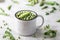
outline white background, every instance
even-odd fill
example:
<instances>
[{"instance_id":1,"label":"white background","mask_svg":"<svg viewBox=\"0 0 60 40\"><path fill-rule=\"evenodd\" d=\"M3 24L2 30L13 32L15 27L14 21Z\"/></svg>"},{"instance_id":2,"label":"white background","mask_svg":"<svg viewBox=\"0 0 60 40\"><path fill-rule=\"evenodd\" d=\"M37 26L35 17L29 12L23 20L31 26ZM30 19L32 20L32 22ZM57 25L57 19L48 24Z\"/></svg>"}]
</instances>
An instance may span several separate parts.
<instances>
[{"instance_id":1,"label":"white background","mask_svg":"<svg viewBox=\"0 0 60 40\"><path fill-rule=\"evenodd\" d=\"M18 4L14 4L16 3L11 2L11 0L5 0L5 2L0 3L0 8L2 8L6 11L5 12L9 14L11 16L6 17L8 16L4 16L0 15L0 26L4 27L2 28L4 29L0 29L0 40L9 40L7 39L3 39L2 37L4 33L4 32L6 29L6 27L10 27L12 29L12 33L17 40L17 36L19 36L17 33L17 21L15 20L15 16L14 16L17 11L24 10L24 9L27 10L32 10L36 12L37 12L38 15L42 15L44 18L44 25L42 27L49 24L51 27L51 29L57 30L57 36L54 38L48 38L44 40L60 40L60 23L57 23L56 20L60 19L60 12L58 10L51 14L47 16L45 15L46 13L44 12L50 9L48 9L44 11L43 12L38 4L32 7L33 6L26 6L27 2L28 4L27 0L16 0L20 3ZM43 38L43 33L42 35L43 31L41 30L39 30L37 34L37 37L36 38L32 37L21 37L21 40L42 40ZM3 22L1 21L5 20L8 24L7 26L3 26ZM10 11L7 9L8 5L12 5L12 7ZM54 0L52 1L57 1L59 4L60 0ZM39 23L41 22L37 23L37 24L41 24ZM36 20L39 21L41 20ZM50 1L51 1L52 0L50 0ZM58 9L59 9L59 8L58 7Z\"/></svg>"}]
</instances>

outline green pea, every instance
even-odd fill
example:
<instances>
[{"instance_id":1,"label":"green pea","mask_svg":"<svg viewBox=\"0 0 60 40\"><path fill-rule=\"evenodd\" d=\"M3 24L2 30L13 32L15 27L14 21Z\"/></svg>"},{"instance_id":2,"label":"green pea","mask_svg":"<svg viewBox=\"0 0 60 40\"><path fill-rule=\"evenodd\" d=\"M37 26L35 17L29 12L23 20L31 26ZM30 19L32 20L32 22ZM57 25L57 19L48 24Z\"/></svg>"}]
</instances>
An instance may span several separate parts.
<instances>
[{"instance_id":1,"label":"green pea","mask_svg":"<svg viewBox=\"0 0 60 40\"><path fill-rule=\"evenodd\" d=\"M26 19L27 20L29 20L28 16Z\"/></svg>"},{"instance_id":2,"label":"green pea","mask_svg":"<svg viewBox=\"0 0 60 40\"><path fill-rule=\"evenodd\" d=\"M19 18L19 17L22 13L23 12L18 12L16 15L17 18Z\"/></svg>"},{"instance_id":3,"label":"green pea","mask_svg":"<svg viewBox=\"0 0 60 40\"><path fill-rule=\"evenodd\" d=\"M34 18L32 17L31 15L30 19Z\"/></svg>"},{"instance_id":4,"label":"green pea","mask_svg":"<svg viewBox=\"0 0 60 40\"><path fill-rule=\"evenodd\" d=\"M25 17L24 20L26 20Z\"/></svg>"},{"instance_id":5,"label":"green pea","mask_svg":"<svg viewBox=\"0 0 60 40\"><path fill-rule=\"evenodd\" d=\"M22 14L18 17L21 18L22 18L29 15L30 13L31 12L27 12Z\"/></svg>"},{"instance_id":6,"label":"green pea","mask_svg":"<svg viewBox=\"0 0 60 40\"><path fill-rule=\"evenodd\" d=\"M15 15L20 15L22 13L20 12L19 12Z\"/></svg>"}]
</instances>

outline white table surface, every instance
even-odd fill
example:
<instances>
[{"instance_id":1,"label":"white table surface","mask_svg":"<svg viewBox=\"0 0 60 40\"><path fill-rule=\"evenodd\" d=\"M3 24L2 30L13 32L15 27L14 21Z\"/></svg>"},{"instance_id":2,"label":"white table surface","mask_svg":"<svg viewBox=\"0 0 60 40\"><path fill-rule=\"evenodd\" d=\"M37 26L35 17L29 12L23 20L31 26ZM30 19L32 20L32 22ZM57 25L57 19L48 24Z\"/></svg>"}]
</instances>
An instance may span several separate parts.
<instances>
[{"instance_id":1,"label":"white table surface","mask_svg":"<svg viewBox=\"0 0 60 40\"><path fill-rule=\"evenodd\" d=\"M20 35L17 34L17 21L15 19L14 15L17 11L25 9L28 10L32 10L36 12L37 12L38 15L42 15L44 18L44 25L42 27L49 24L51 27L51 29L57 30L57 36L54 38L48 38L44 40L60 40L60 23L57 23L56 20L59 19L60 19L60 12L59 11L55 11L57 12L51 14L47 16L45 15L45 11L42 11L38 4L32 7L30 6L26 6L27 2L28 4L27 0L19 0L21 1L17 0L19 1L19 4L14 4L16 3L11 2L11 0L5 0L5 2L0 3L0 7L4 9L6 13L10 14L10 16L6 17L8 16L4 16L0 15L0 26L4 24L3 23L2 21L4 20L9 24L7 26L3 26L3 29L0 29L0 40L9 40L7 39L3 39L2 37L4 33L4 32L6 29L6 27L10 27L12 29L12 33L16 39L18 39L16 38ZM22 35L20 40L42 40L43 38L43 33L42 35L43 32L40 28L37 33L37 37L35 38L31 36L29 37L24 37ZM7 9L8 5L13 5L10 11ZM60 2L60 0L53 0L59 2ZM40 22L36 23L39 24L40 24ZM47 11L47 10L46 9L46 11ZM39 21L39 20L38 19L38 21Z\"/></svg>"}]
</instances>

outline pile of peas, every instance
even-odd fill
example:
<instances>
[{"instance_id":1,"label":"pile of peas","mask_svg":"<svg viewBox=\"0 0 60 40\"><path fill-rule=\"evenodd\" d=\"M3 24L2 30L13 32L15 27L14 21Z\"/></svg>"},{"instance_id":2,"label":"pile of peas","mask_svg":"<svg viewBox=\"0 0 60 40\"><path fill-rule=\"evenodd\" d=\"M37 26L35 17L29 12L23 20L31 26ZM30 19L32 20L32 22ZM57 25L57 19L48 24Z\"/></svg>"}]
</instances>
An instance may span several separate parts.
<instances>
[{"instance_id":1,"label":"pile of peas","mask_svg":"<svg viewBox=\"0 0 60 40\"><path fill-rule=\"evenodd\" d=\"M33 13L29 11L21 11L17 13L16 16L18 19L24 20L28 21L26 20L31 20L37 17L36 16L34 13Z\"/></svg>"}]
</instances>

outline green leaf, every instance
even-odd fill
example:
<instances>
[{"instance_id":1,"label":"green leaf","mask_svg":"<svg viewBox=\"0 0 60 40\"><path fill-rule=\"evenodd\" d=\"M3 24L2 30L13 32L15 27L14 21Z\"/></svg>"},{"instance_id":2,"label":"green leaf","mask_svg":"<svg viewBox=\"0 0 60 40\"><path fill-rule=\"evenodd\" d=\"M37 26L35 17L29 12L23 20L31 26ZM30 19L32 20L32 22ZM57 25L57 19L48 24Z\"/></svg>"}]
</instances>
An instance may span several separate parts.
<instances>
[{"instance_id":1,"label":"green leaf","mask_svg":"<svg viewBox=\"0 0 60 40\"><path fill-rule=\"evenodd\" d=\"M50 13L54 13L54 10L51 10Z\"/></svg>"},{"instance_id":2,"label":"green leaf","mask_svg":"<svg viewBox=\"0 0 60 40\"><path fill-rule=\"evenodd\" d=\"M9 15L5 13L5 12L1 7L0 10L0 15L9 16Z\"/></svg>"},{"instance_id":3,"label":"green leaf","mask_svg":"<svg viewBox=\"0 0 60 40\"><path fill-rule=\"evenodd\" d=\"M46 11L46 15L49 15L48 11L47 13Z\"/></svg>"},{"instance_id":4,"label":"green leaf","mask_svg":"<svg viewBox=\"0 0 60 40\"><path fill-rule=\"evenodd\" d=\"M0 8L0 12L6 12L1 8Z\"/></svg>"},{"instance_id":5,"label":"green leaf","mask_svg":"<svg viewBox=\"0 0 60 40\"><path fill-rule=\"evenodd\" d=\"M13 5L9 5L8 8L8 10L10 10L12 6Z\"/></svg>"},{"instance_id":6,"label":"green leaf","mask_svg":"<svg viewBox=\"0 0 60 40\"><path fill-rule=\"evenodd\" d=\"M59 6L60 4L58 3L55 4Z\"/></svg>"},{"instance_id":7,"label":"green leaf","mask_svg":"<svg viewBox=\"0 0 60 40\"><path fill-rule=\"evenodd\" d=\"M56 21L56 22L60 22L60 19Z\"/></svg>"},{"instance_id":8,"label":"green leaf","mask_svg":"<svg viewBox=\"0 0 60 40\"><path fill-rule=\"evenodd\" d=\"M48 6L45 6L41 9L45 9L49 7Z\"/></svg>"},{"instance_id":9,"label":"green leaf","mask_svg":"<svg viewBox=\"0 0 60 40\"><path fill-rule=\"evenodd\" d=\"M52 7L53 10L58 10L54 7Z\"/></svg>"},{"instance_id":10,"label":"green leaf","mask_svg":"<svg viewBox=\"0 0 60 40\"><path fill-rule=\"evenodd\" d=\"M58 10L54 7L52 7L52 11L51 9L50 13L54 13L55 10Z\"/></svg>"},{"instance_id":11,"label":"green leaf","mask_svg":"<svg viewBox=\"0 0 60 40\"><path fill-rule=\"evenodd\" d=\"M45 0L42 0L40 4L40 6L43 6L45 2Z\"/></svg>"},{"instance_id":12,"label":"green leaf","mask_svg":"<svg viewBox=\"0 0 60 40\"><path fill-rule=\"evenodd\" d=\"M56 2L55 3L58 7L60 4Z\"/></svg>"},{"instance_id":13,"label":"green leaf","mask_svg":"<svg viewBox=\"0 0 60 40\"><path fill-rule=\"evenodd\" d=\"M5 33L3 37L4 38L5 38L9 37L10 39L11 40L15 40L14 36L8 31L5 31Z\"/></svg>"},{"instance_id":14,"label":"green leaf","mask_svg":"<svg viewBox=\"0 0 60 40\"><path fill-rule=\"evenodd\" d=\"M50 25L47 25L43 28L45 29L44 36L44 37L48 38L46 37L52 38L56 37L57 31L56 30L52 30L50 29Z\"/></svg>"},{"instance_id":15,"label":"green leaf","mask_svg":"<svg viewBox=\"0 0 60 40\"><path fill-rule=\"evenodd\" d=\"M57 31L56 30L49 30L47 31L43 34L47 37L53 38L56 37L57 32L56 34Z\"/></svg>"},{"instance_id":16,"label":"green leaf","mask_svg":"<svg viewBox=\"0 0 60 40\"><path fill-rule=\"evenodd\" d=\"M50 29L50 25L46 25L44 28L44 30L46 30Z\"/></svg>"}]
</instances>

